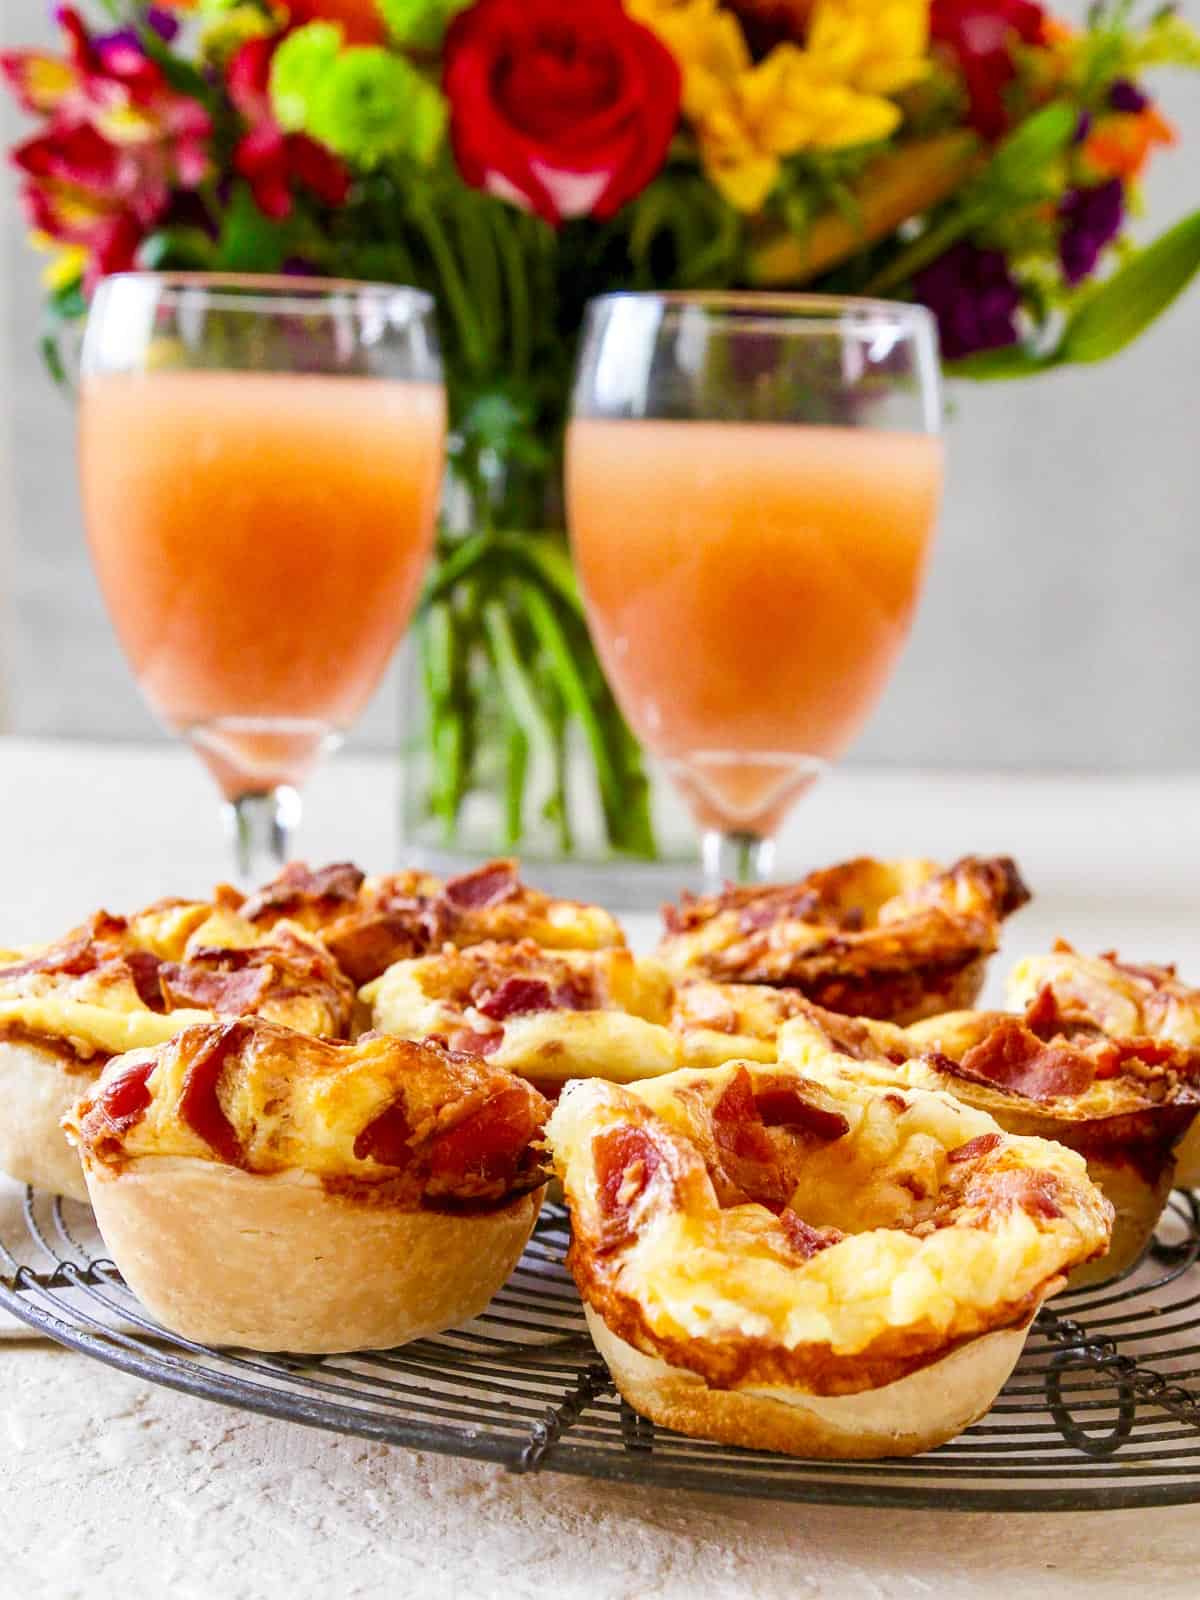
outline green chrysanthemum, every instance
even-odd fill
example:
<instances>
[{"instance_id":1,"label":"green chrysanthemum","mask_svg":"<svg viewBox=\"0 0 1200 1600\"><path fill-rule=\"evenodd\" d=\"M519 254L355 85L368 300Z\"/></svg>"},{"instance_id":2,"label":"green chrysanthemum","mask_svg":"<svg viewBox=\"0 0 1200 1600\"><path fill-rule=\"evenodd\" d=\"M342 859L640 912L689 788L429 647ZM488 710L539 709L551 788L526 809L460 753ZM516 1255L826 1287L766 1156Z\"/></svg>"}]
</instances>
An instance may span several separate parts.
<instances>
[{"instance_id":1,"label":"green chrysanthemum","mask_svg":"<svg viewBox=\"0 0 1200 1600\"><path fill-rule=\"evenodd\" d=\"M424 51L436 51L440 46L448 24L456 14L470 4L472 0L377 0L377 7L384 19L393 40L405 48Z\"/></svg>"},{"instance_id":2,"label":"green chrysanthemum","mask_svg":"<svg viewBox=\"0 0 1200 1600\"><path fill-rule=\"evenodd\" d=\"M346 160L369 166L391 155L404 153L423 163L433 158L447 119L443 96L406 60L376 46L346 49L319 77L309 107L304 129Z\"/></svg>"},{"instance_id":3,"label":"green chrysanthemum","mask_svg":"<svg viewBox=\"0 0 1200 1600\"><path fill-rule=\"evenodd\" d=\"M276 50L271 62L270 93L273 111L279 124L287 132L311 131L311 119L315 103L326 76L335 68L343 42L343 30L339 25L328 22L313 22L296 30L285 37Z\"/></svg>"}]
</instances>

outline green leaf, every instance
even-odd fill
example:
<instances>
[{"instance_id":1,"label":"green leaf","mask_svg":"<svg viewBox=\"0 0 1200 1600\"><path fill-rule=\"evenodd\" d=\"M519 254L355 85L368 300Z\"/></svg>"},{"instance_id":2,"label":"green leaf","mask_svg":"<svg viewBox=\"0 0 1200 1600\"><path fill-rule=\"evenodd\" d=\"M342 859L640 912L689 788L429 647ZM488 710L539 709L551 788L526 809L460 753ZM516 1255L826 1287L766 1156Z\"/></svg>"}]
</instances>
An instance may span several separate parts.
<instances>
[{"instance_id":1,"label":"green leaf","mask_svg":"<svg viewBox=\"0 0 1200 1600\"><path fill-rule=\"evenodd\" d=\"M199 227L176 227L159 228L144 239L138 251L138 266L149 271L199 269L212 266L215 245L209 235Z\"/></svg>"},{"instance_id":2,"label":"green leaf","mask_svg":"<svg viewBox=\"0 0 1200 1600\"><path fill-rule=\"evenodd\" d=\"M1068 101L1055 101L1039 110L1020 124L998 146L980 181L985 185L996 184L1011 192L1027 193L1049 164L1065 150L1073 137L1078 123L1078 108Z\"/></svg>"},{"instance_id":3,"label":"green leaf","mask_svg":"<svg viewBox=\"0 0 1200 1600\"><path fill-rule=\"evenodd\" d=\"M157 65L171 88L208 106L214 99L212 88L202 72L189 62L174 54L158 33L147 24L135 22L138 42L147 57Z\"/></svg>"},{"instance_id":4,"label":"green leaf","mask_svg":"<svg viewBox=\"0 0 1200 1600\"><path fill-rule=\"evenodd\" d=\"M1069 321L1057 352L1058 361L1081 362L1103 361L1127 347L1177 298L1200 270L1200 210L1185 218L1132 258L1088 295Z\"/></svg>"},{"instance_id":5,"label":"green leaf","mask_svg":"<svg viewBox=\"0 0 1200 1600\"><path fill-rule=\"evenodd\" d=\"M248 185L239 181L235 186L230 205L224 219L214 263L219 271L273 272L279 270L288 253L287 234L284 226L269 219L259 210Z\"/></svg>"},{"instance_id":6,"label":"green leaf","mask_svg":"<svg viewBox=\"0 0 1200 1600\"><path fill-rule=\"evenodd\" d=\"M957 361L946 363L944 369L946 377L985 381L1012 379L1032 376L1054 364L1055 357L1036 354L1019 345L1014 345L998 349L983 351Z\"/></svg>"}]
</instances>

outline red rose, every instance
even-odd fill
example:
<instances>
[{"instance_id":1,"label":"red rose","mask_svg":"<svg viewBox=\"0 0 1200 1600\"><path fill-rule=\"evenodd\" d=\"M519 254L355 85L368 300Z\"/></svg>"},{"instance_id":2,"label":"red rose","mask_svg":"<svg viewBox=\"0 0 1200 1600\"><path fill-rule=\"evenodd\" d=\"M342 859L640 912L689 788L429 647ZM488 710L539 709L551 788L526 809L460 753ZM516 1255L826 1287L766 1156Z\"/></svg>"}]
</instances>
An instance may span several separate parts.
<instances>
[{"instance_id":1,"label":"red rose","mask_svg":"<svg viewBox=\"0 0 1200 1600\"><path fill-rule=\"evenodd\" d=\"M444 85L451 109L451 135L458 165L466 182L533 211L553 225L574 216L608 217L646 185L664 161L679 113L680 75L672 56L651 31L631 19L616 0L479 0L453 20L446 39Z\"/></svg>"},{"instance_id":2,"label":"red rose","mask_svg":"<svg viewBox=\"0 0 1200 1600\"><path fill-rule=\"evenodd\" d=\"M997 139L1008 130L1009 117L1003 93L1017 73L1013 49L1018 43L1033 44L1043 42L1045 17L1042 8L1032 0L933 0L930 16L931 36L948 47L957 59L969 95L971 124L987 139Z\"/></svg>"}]
</instances>

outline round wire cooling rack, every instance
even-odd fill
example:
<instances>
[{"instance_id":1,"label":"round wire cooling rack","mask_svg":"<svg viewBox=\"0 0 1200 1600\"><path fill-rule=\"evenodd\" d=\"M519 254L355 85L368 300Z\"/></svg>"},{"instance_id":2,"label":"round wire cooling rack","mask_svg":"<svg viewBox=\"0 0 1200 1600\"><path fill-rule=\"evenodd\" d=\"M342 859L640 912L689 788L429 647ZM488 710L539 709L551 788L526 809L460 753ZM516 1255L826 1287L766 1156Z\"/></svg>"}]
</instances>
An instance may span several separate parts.
<instances>
[{"instance_id":1,"label":"round wire cooling rack","mask_svg":"<svg viewBox=\"0 0 1200 1600\"><path fill-rule=\"evenodd\" d=\"M1123 1278L1058 1298L1038 1316L1013 1376L990 1412L954 1441L919 1457L866 1463L810 1461L694 1440L646 1422L619 1399L588 1335L574 1286L563 1265L569 1226L563 1209L548 1205L515 1273L482 1317L460 1329L391 1351L322 1358L206 1348L168 1333L145 1313L108 1259L88 1208L27 1189L20 1219L0 1229L0 1304L35 1330L133 1375L212 1400L305 1424L426 1450L501 1463L515 1472L553 1471L780 1500L970 1510L1083 1510L1200 1501L1200 1393L1189 1387L1200 1375L1200 1205L1192 1194L1176 1191L1150 1252Z\"/></svg>"}]
</instances>

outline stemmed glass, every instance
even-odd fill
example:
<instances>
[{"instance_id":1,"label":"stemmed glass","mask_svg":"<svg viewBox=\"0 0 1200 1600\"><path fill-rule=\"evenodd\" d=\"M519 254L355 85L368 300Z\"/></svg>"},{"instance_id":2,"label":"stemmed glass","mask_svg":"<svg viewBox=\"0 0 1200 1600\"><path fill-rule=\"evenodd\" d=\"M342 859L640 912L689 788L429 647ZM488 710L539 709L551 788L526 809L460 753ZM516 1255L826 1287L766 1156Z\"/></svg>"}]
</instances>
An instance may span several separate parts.
<instances>
[{"instance_id":1,"label":"stemmed glass","mask_svg":"<svg viewBox=\"0 0 1200 1600\"><path fill-rule=\"evenodd\" d=\"M590 302L583 332L567 437L567 509L573 550L598 651L623 711L643 744L664 762L703 831L703 861L709 882L762 880L771 872L774 834L793 803L859 731L888 680L910 625L937 514L943 472L938 358L934 320L920 307L862 300L795 296L614 294Z\"/></svg>"},{"instance_id":2,"label":"stemmed glass","mask_svg":"<svg viewBox=\"0 0 1200 1600\"><path fill-rule=\"evenodd\" d=\"M445 402L432 299L416 289L327 280L130 273L100 283L88 319L81 360L80 467L89 544L110 614L144 696L159 716L198 751L221 788L240 876L252 880L287 858L299 811L298 789L322 752L332 747L366 704L410 618L431 549L444 456Z\"/></svg>"}]
</instances>

